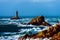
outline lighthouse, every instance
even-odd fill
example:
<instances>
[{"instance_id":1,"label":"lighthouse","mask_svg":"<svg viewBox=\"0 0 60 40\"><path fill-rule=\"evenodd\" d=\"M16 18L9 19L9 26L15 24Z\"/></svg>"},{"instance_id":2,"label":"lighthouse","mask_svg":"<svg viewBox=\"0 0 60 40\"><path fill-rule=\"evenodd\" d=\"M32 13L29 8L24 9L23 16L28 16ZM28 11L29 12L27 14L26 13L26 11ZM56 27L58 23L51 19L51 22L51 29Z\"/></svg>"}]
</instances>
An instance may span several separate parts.
<instances>
[{"instance_id":1,"label":"lighthouse","mask_svg":"<svg viewBox=\"0 0 60 40\"><path fill-rule=\"evenodd\" d=\"M16 11L16 17L18 17L18 11Z\"/></svg>"},{"instance_id":2,"label":"lighthouse","mask_svg":"<svg viewBox=\"0 0 60 40\"><path fill-rule=\"evenodd\" d=\"M15 16L14 16L10 19L20 19L18 15L18 11L17 10Z\"/></svg>"}]
</instances>

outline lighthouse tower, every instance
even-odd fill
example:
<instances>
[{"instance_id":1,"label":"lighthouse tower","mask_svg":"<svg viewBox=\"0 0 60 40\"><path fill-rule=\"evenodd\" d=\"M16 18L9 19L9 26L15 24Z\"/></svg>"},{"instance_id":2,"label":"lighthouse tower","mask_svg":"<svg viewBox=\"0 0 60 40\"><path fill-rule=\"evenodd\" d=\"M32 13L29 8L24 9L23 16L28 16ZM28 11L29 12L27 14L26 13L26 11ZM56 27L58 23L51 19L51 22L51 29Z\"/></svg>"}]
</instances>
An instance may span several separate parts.
<instances>
[{"instance_id":1,"label":"lighthouse tower","mask_svg":"<svg viewBox=\"0 0 60 40\"><path fill-rule=\"evenodd\" d=\"M20 19L18 15L18 11L16 11L16 15L11 18L12 19Z\"/></svg>"},{"instance_id":2,"label":"lighthouse tower","mask_svg":"<svg viewBox=\"0 0 60 40\"><path fill-rule=\"evenodd\" d=\"M18 11L16 11L16 17L18 17Z\"/></svg>"}]
</instances>

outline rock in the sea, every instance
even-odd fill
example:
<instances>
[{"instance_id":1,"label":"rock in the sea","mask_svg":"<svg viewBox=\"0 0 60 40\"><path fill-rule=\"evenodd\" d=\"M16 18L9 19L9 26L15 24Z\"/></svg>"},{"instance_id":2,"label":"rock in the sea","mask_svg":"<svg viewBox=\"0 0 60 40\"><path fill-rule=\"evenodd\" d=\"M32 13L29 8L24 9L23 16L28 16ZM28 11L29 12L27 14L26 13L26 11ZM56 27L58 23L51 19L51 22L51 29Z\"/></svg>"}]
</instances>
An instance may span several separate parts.
<instances>
[{"instance_id":1,"label":"rock in the sea","mask_svg":"<svg viewBox=\"0 0 60 40\"><path fill-rule=\"evenodd\" d=\"M45 22L45 20L44 16L39 16L37 17L32 19L28 24L37 25L42 25L47 26L51 26L49 23Z\"/></svg>"},{"instance_id":2,"label":"rock in the sea","mask_svg":"<svg viewBox=\"0 0 60 40\"><path fill-rule=\"evenodd\" d=\"M21 18L15 16L10 19L19 19Z\"/></svg>"}]
</instances>

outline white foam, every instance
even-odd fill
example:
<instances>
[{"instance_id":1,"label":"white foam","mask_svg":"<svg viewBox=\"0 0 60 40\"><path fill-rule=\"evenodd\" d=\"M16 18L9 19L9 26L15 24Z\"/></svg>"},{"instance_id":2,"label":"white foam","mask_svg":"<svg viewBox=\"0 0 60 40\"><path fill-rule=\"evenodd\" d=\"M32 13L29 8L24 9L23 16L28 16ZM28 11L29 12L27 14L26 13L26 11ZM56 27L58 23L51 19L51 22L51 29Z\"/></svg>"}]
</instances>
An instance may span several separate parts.
<instances>
[{"instance_id":1,"label":"white foam","mask_svg":"<svg viewBox=\"0 0 60 40\"><path fill-rule=\"evenodd\" d=\"M17 35L13 35L15 36L2 36L1 35L0 40L19 40L17 39L21 36Z\"/></svg>"},{"instance_id":2,"label":"white foam","mask_svg":"<svg viewBox=\"0 0 60 40\"><path fill-rule=\"evenodd\" d=\"M51 38L45 38L43 39L43 38L36 38L36 39L33 39L33 38L26 38L25 40L50 40ZM24 39L23 39L24 40Z\"/></svg>"}]
</instances>

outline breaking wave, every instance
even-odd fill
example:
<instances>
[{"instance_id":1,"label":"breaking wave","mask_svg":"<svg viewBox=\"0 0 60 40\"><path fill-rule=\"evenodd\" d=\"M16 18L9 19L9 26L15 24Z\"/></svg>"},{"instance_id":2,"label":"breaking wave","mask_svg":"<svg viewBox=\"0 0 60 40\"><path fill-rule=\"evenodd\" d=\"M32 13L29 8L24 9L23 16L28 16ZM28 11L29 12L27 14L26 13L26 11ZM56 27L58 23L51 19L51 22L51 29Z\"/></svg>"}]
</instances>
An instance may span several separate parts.
<instances>
[{"instance_id":1,"label":"breaking wave","mask_svg":"<svg viewBox=\"0 0 60 40\"><path fill-rule=\"evenodd\" d=\"M38 33L39 32L48 28L47 26L41 26L43 25L39 26L32 25L30 24L31 25L21 24L23 23L27 23L32 19L30 18L25 18L16 20L12 20L9 18L1 18L0 21L0 25L10 25L8 24L18 25L15 27L26 27L24 28L20 28L18 31L20 32L0 32L0 39L3 40L17 40L19 36L24 36L25 34L29 34L29 35ZM60 19L59 18L55 19L57 18L47 18L44 20L52 25L56 24L56 23L60 22ZM28 28L29 27L31 28Z\"/></svg>"}]
</instances>

